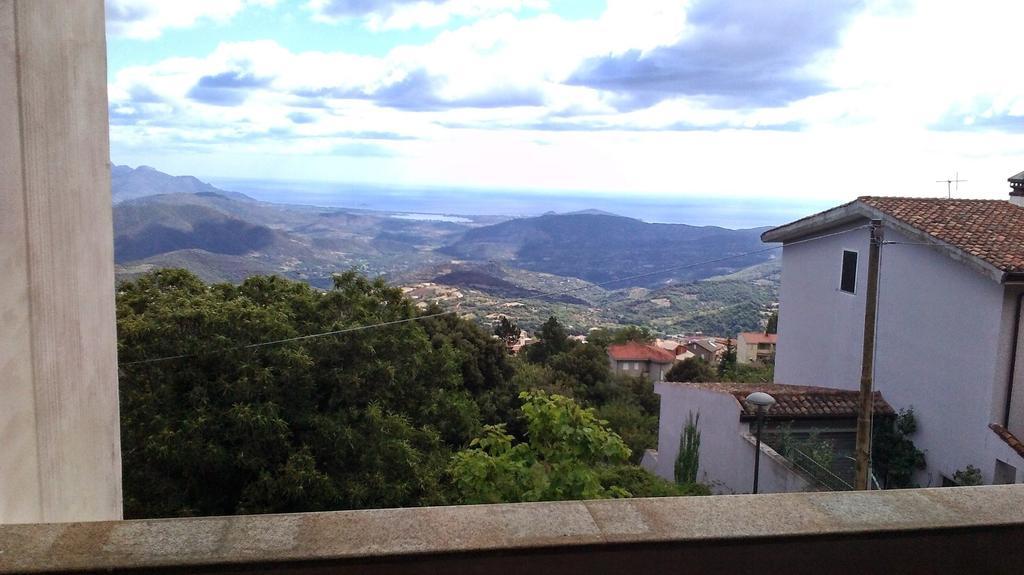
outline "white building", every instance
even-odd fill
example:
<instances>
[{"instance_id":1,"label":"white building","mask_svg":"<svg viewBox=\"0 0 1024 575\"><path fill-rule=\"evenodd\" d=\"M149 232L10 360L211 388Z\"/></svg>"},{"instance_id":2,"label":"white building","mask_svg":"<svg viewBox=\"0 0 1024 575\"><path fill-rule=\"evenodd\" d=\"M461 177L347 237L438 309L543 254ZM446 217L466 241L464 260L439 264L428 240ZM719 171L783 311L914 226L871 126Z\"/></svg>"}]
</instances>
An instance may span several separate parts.
<instances>
[{"instance_id":1,"label":"white building","mask_svg":"<svg viewBox=\"0 0 1024 575\"><path fill-rule=\"evenodd\" d=\"M859 391L776 384L751 385L739 383L685 383L663 382L655 385L655 391L661 398L658 450L648 450L642 462L645 468L667 480L673 481L681 434L690 417L700 415L697 427L701 433L700 458L697 480L710 486L714 494L751 493L756 444L756 410L743 400L752 390L765 391L775 398L776 404L766 413L761 445L759 493L771 493L836 489L849 489L853 481L853 457ZM827 469L819 467L801 452L795 450L787 459L772 447L780 447L779 432L784 425L794 440L806 440L811 434L830 443L834 454L834 463ZM891 417L895 412L876 392L875 411L878 416Z\"/></svg>"},{"instance_id":2,"label":"white building","mask_svg":"<svg viewBox=\"0 0 1024 575\"><path fill-rule=\"evenodd\" d=\"M912 441L926 453L927 467L916 479L922 487L946 484L957 470L972 465L980 469L986 483L1024 482L1024 409L1024 345L1018 345L1024 286L1024 172L1012 178L1011 201L866 197L763 233L763 241L784 243L775 382L855 390L859 388L871 220L879 221L884 237L881 247L877 317L874 385L895 409L913 408L919 427Z\"/></svg>"}]
</instances>

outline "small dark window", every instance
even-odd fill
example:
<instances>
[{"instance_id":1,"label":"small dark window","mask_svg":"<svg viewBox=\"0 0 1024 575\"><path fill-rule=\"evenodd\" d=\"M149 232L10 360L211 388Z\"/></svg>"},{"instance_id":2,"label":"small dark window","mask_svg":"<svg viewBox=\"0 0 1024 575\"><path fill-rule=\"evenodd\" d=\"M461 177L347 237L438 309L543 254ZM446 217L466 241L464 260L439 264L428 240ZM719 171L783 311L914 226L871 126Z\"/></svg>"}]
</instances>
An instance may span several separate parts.
<instances>
[{"instance_id":1,"label":"small dark window","mask_svg":"<svg viewBox=\"0 0 1024 575\"><path fill-rule=\"evenodd\" d=\"M843 292L855 293L855 289L857 276L857 266L858 252L844 250L843 255L841 283L840 288Z\"/></svg>"}]
</instances>

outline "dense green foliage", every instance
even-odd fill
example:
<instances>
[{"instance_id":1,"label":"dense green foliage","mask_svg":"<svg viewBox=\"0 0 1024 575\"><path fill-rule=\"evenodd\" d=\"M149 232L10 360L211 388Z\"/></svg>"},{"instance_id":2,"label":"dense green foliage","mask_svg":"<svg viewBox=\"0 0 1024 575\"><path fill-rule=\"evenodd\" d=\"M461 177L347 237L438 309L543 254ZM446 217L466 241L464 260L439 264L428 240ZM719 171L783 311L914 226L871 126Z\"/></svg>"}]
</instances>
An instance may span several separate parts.
<instances>
[{"instance_id":1,"label":"dense green foliage","mask_svg":"<svg viewBox=\"0 0 1024 575\"><path fill-rule=\"evenodd\" d=\"M611 338L611 343L616 344L620 344L629 342L652 343L655 341L656 337L648 328L640 326L629 326L610 332Z\"/></svg>"},{"instance_id":2,"label":"dense green foliage","mask_svg":"<svg viewBox=\"0 0 1024 575\"><path fill-rule=\"evenodd\" d=\"M529 346L526 351L528 360L534 363L543 363L561 353L569 351L575 342L569 339L569 334L553 315L544 323L536 334L537 342Z\"/></svg>"},{"instance_id":3,"label":"dense green foliage","mask_svg":"<svg viewBox=\"0 0 1024 575\"><path fill-rule=\"evenodd\" d=\"M573 400L560 395L537 391L521 393L523 415L526 422L525 441L519 442L505 431L504 425L486 426L482 436L473 440L469 448L455 454L450 469L458 500L467 503L486 503L642 496L646 497L680 495L707 494L706 487L693 483L679 487L626 462L631 450L592 409L583 409Z\"/></svg>"},{"instance_id":4,"label":"dense green foliage","mask_svg":"<svg viewBox=\"0 0 1024 575\"><path fill-rule=\"evenodd\" d=\"M965 469L959 469L954 472L953 481L957 486L972 486L983 485L984 481L980 470L972 465L967 465Z\"/></svg>"},{"instance_id":5,"label":"dense green foliage","mask_svg":"<svg viewBox=\"0 0 1024 575\"><path fill-rule=\"evenodd\" d=\"M165 270L122 285L118 297L122 430L126 513L129 517L375 507L440 503L446 500L441 484L451 448L466 444L486 423L509 420L516 404L511 370L502 345L474 325L449 315L345 334L240 350L236 346L416 317L416 308L395 289L352 273L337 276L334 289L324 293L275 277L253 277L237 287L225 284L207 286L185 271ZM191 357L132 366L133 360L185 354Z\"/></svg>"},{"instance_id":6,"label":"dense green foliage","mask_svg":"<svg viewBox=\"0 0 1024 575\"><path fill-rule=\"evenodd\" d=\"M573 398L582 406L595 408L600 418L607 420L614 431L619 434L632 451L632 460L638 464L646 449L656 447L658 430L659 400L650 382L642 376L630 376L612 373L605 345L634 338L649 338L649 332L639 328L627 328L615 331L602 330L594 332L586 344L581 344L567 337L566 331L556 318L551 317L538 334L539 342L526 347L526 363L516 367L519 389L539 389Z\"/></svg>"},{"instance_id":7,"label":"dense green foliage","mask_svg":"<svg viewBox=\"0 0 1024 575\"><path fill-rule=\"evenodd\" d=\"M692 357L673 365L665 375L666 381L681 382L711 382L720 380L712 366L702 359L698 357Z\"/></svg>"},{"instance_id":8,"label":"dense green foliage","mask_svg":"<svg viewBox=\"0 0 1024 575\"><path fill-rule=\"evenodd\" d=\"M478 450L511 434L509 442L550 438L530 428L531 407L519 408L518 392L535 389L557 391L601 412L579 420L589 425L601 417L615 418L605 437L610 460L629 469L597 469L601 491L592 491L593 480L574 475L557 480L569 482L549 493L619 493L613 486L630 493L655 494L662 486L625 462L631 450L655 446L658 402L648 381L612 377L602 347L575 344L556 321L551 319L543 363L509 359L504 343L470 322L434 309L420 311L397 289L351 272L336 276L333 289L323 292L277 277L253 277L238 285L208 285L183 270L161 270L120 285L117 297L125 514L132 517L307 511L460 503L470 491L448 474L454 457L476 439ZM326 337L301 337L324 332L338 332ZM166 361L139 362L166 356ZM361 326L387 324L373 330Z\"/></svg>"},{"instance_id":9,"label":"dense green foliage","mask_svg":"<svg viewBox=\"0 0 1024 575\"><path fill-rule=\"evenodd\" d=\"M872 440L872 468L883 489L914 487L913 476L914 472L925 468L925 454L917 448L909 437L916 432L917 426L912 408L899 411L897 418L876 418Z\"/></svg>"},{"instance_id":10,"label":"dense green foliage","mask_svg":"<svg viewBox=\"0 0 1024 575\"><path fill-rule=\"evenodd\" d=\"M698 427L700 416L698 412L695 416L691 411L680 435L680 444L675 465L675 481L682 486L696 483L699 466L701 435Z\"/></svg>"},{"instance_id":11,"label":"dense green foliage","mask_svg":"<svg viewBox=\"0 0 1024 575\"><path fill-rule=\"evenodd\" d=\"M627 464L630 450L591 410L580 408L572 399L539 391L522 393L527 441L515 443L513 436L505 433L503 425L485 427L483 436L472 441L469 448L455 455L451 468L451 473L460 499L468 503L481 503L622 497L632 495L620 486L602 484L601 469Z\"/></svg>"},{"instance_id":12,"label":"dense green foliage","mask_svg":"<svg viewBox=\"0 0 1024 575\"><path fill-rule=\"evenodd\" d=\"M507 316L502 316L499 322L494 328L494 334L508 346L516 344L520 340L521 330L518 325L514 320L510 320Z\"/></svg>"}]
</instances>

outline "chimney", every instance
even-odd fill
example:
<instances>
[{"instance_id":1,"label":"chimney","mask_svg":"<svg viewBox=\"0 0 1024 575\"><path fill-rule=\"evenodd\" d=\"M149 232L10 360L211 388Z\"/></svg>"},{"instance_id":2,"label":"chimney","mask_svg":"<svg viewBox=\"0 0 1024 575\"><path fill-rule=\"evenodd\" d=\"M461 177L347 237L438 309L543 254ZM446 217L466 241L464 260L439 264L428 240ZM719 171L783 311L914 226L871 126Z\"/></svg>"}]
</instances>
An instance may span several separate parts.
<instances>
[{"instance_id":1,"label":"chimney","mask_svg":"<svg viewBox=\"0 0 1024 575\"><path fill-rule=\"evenodd\" d=\"M1021 172L1008 179L1011 189L1009 201L1013 204L1024 208L1024 172Z\"/></svg>"}]
</instances>

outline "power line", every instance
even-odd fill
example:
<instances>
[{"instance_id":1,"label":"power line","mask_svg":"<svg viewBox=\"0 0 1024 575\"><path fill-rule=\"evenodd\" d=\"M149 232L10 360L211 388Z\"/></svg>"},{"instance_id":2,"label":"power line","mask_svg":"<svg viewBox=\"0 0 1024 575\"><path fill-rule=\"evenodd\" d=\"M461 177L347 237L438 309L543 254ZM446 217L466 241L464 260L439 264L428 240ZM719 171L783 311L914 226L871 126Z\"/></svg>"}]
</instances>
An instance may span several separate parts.
<instances>
[{"instance_id":1,"label":"power line","mask_svg":"<svg viewBox=\"0 0 1024 575\"><path fill-rule=\"evenodd\" d=\"M553 292L531 295L531 299L539 299L607 285L711 264L768 252L790 246L844 234L869 227L865 225L829 234L814 237L765 248L688 264L684 264L587 285ZM422 320L457 313L455 310L435 313L385 322L342 329L251 344L240 345L212 351L219 353L257 348L310 339L340 335ZM154 363L196 357L201 353L190 353L126 362L120 362L119 367Z\"/></svg>"},{"instance_id":2,"label":"power line","mask_svg":"<svg viewBox=\"0 0 1024 575\"><path fill-rule=\"evenodd\" d=\"M251 349L303 340L344 334L411 322L456 313L455 310L437 313L368 325L358 326L325 332L251 344L243 345L217 350L217 352L225 352L246 349ZM119 363L122 366L152 363L199 356L199 353L192 353Z\"/></svg>"}]
</instances>

